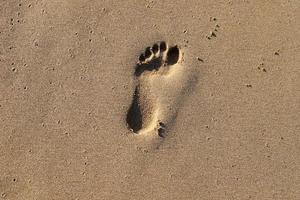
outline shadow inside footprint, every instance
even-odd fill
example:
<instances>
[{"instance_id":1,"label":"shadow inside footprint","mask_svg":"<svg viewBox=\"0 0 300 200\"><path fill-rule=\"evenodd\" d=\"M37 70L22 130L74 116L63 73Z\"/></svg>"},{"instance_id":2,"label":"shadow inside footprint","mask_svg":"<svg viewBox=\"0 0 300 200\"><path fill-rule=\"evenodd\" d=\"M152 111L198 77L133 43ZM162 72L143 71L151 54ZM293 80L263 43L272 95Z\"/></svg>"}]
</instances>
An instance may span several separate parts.
<instances>
[{"instance_id":1,"label":"shadow inside footprint","mask_svg":"<svg viewBox=\"0 0 300 200\"><path fill-rule=\"evenodd\" d=\"M159 58L155 59L154 59L147 63L138 64L135 71L134 75L136 76L140 76L144 71L151 71L156 70L156 71L160 68L162 64L162 60Z\"/></svg>"},{"instance_id":2,"label":"shadow inside footprint","mask_svg":"<svg viewBox=\"0 0 300 200\"><path fill-rule=\"evenodd\" d=\"M136 133L140 130L142 129L142 116L141 109L139 103L139 91L137 86L135 89L135 91L133 97L132 103L128 111L126 121L128 125L129 128L133 130L134 133Z\"/></svg>"}]
</instances>

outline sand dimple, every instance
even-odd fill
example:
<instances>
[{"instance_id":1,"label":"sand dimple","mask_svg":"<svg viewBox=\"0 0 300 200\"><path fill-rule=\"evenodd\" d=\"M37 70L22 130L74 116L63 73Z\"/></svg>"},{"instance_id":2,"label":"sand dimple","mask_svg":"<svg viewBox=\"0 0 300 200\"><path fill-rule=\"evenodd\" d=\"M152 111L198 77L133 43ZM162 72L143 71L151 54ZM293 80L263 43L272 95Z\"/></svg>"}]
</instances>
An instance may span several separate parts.
<instances>
[{"instance_id":1,"label":"sand dimple","mask_svg":"<svg viewBox=\"0 0 300 200\"><path fill-rule=\"evenodd\" d=\"M172 117L167 113L162 113L162 106L160 102L159 96L164 95L165 91L157 88L153 88L152 81L165 81L172 76L171 71L181 67L181 63L179 64L182 54L178 46L171 46L170 48L166 42L155 43L152 47L147 47L144 53L140 55L138 63L135 69L134 75L137 81L136 84L132 102L127 114L126 121L129 129L138 134L148 133L156 130L157 135L163 138L166 137L166 125L168 124L168 120ZM158 93L161 95L154 95Z\"/></svg>"}]
</instances>

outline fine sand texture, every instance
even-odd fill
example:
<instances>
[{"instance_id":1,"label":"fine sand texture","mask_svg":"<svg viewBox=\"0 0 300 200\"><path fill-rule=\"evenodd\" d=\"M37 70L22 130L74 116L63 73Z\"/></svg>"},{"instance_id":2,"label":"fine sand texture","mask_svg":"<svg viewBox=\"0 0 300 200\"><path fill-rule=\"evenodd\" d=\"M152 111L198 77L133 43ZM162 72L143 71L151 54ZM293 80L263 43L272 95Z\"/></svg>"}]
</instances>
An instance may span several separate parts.
<instances>
[{"instance_id":1,"label":"fine sand texture","mask_svg":"<svg viewBox=\"0 0 300 200\"><path fill-rule=\"evenodd\" d=\"M160 0L0 0L0 200L300 200L300 0Z\"/></svg>"}]
</instances>

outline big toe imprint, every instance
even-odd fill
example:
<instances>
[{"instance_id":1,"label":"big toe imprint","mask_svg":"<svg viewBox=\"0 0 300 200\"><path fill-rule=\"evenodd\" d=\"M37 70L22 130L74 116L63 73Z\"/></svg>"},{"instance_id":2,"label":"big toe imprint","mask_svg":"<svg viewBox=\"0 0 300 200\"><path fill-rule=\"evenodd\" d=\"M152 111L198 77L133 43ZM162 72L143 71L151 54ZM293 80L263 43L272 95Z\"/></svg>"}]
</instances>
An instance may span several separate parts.
<instances>
[{"instance_id":1,"label":"big toe imprint","mask_svg":"<svg viewBox=\"0 0 300 200\"><path fill-rule=\"evenodd\" d=\"M164 94L167 90L158 89L153 86L153 82L161 81L162 85L171 78L172 80L172 71L183 66L182 53L180 49L177 45L173 46L169 46L166 42L159 42L161 43L156 43L151 47L147 47L144 53L141 54L135 69L134 76L136 80L136 83L132 102L127 113L126 121L129 129L136 133L140 134L149 133L155 131L159 137L165 137L169 121L173 117L172 114L163 113L165 109L162 109L163 106L160 102L159 96L166 95L168 94ZM156 96L155 93L161 93Z\"/></svg>"}]
</instances>

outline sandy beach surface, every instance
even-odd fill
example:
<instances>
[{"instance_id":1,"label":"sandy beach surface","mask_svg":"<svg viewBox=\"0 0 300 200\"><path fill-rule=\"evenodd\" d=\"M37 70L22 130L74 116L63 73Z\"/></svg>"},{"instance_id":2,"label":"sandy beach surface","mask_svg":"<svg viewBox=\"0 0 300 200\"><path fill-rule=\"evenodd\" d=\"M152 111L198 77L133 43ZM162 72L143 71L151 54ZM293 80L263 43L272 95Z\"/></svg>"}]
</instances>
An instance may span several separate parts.
<instances>
[{"instance_id":1,"label":"sandy beach surface","mask_svg":"<svg viewBox=\"0 0 300 200\"><path fill-rule=\"evenodd\" d=\"M300 0L192 0L188 1L126 0L0 0L0 200L184 200L300 200Z\"/></svg>"}]
</instances>

